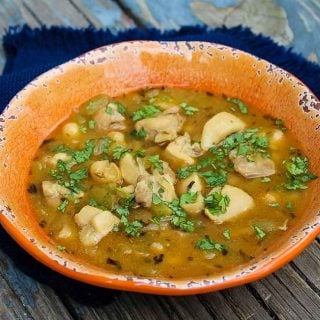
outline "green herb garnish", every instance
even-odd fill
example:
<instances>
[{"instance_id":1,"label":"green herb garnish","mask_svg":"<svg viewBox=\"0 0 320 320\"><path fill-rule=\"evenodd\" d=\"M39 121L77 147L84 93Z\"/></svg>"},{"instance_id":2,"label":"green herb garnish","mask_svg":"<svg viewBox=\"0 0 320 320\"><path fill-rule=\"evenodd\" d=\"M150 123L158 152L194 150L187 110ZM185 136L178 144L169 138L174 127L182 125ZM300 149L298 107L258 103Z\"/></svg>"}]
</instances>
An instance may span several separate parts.
<instances>
[{"instance_id":1,"label":"green herb garnish","mask_svg":"<svg viewBox=\"0 0 320 320\"><path fill-rule=\"evenodd\" d=\"M153 155L148 157L148 161L154 169L158 170L160 172L158 173L163 173L163 162L159 157L159 155Z\"/></svg>"},{"instance_id":2,"label":"green herb garnish","mask_svg":"<svg viewBox=\"0 0 320 320\"><path fill-rule=\"evenodd\" d=\"M58 245L57 244L56 249L60 251L65 251L66 249L66 247L64 246Z\"/></svg>"},{"instance_id":3,"label":"green herb garnish","mask_svg":"<svg viewBox=\"0 0 320 320\"><path fill-rule=\"evenodd\" d=\"M190 116L199 111L199 109L191 106L188 104L184 102L185 103L181 103L180 106L185 112L186 115Z\"/></svg>"},{"instance_id":4,"label":"green herb garnish","mask_svg":"<svg viewBox=\"0 0 320 320\"><path fill-rule=\"evenodd\" d=\"M258 226L257 225L253 225L254 231L255 229L256 234L259 239L264 239L262 238L266 237L266 233Z\"/></svg>"},{"instance_id":5,"label":"green herb garnish","mask_svg":"<svg viewBox=\"0 0 320 320\"><path fill-rule=\"evenodd\" d=\"M182 206L186 204L191 204L195 202L196 202L198 194L198 192L190 192L189 190L189 192L182 194L180 198L180 205Z\"/></svg>"},{"instance_id":6,"label":"green herb garnish","mask_svg":"<svg viewBox=\"0 0 320 320\"><path fill-rule=\"evenodd\" d=\"M139 130L133 130L131 133L132 136L136 138L145 138L147 135L146 130L145 132L144 128L143 128Z\"/></svg>"},{"instance_id":7,"label":"green herb garnish","mask_svg":"<svg viewBox=\"0 0 320 320\"><path fill-rule=\"evenodd\" d=\"M224 230L223 233L223 235L226 239L231 240L230 230L226 229L228 230Z\"/></svg>"},{"instance_id":8,"label":"green herb garnish","mask_svg":"<svg viewBox=\"0 0 320 320\"><path fill-rule=\"evenodd\" d=\"M227 252L227 247L224 245L217 243L208 236L207 235L202 239L198 240L195 245L195 247L202 250L209 251L216 250L222 252Z\"/></svg>"},{"instance_id":9,"label":"green herb garnish","mask_svg":"<svg viewBox=\"0 0 320 320\"><path fill-rule=\"evenodd\" d=\"M236 98L227 98L227 101L232 103L236 105L239 109L239 111L243 114L248 114L248 108L244 103L244 102Z\"/></svg>"},{"instance_id":10,"label":"green herb garnish","mask_svg":"<svg viewBox=\"0 0 320 320\"><path fill-rule=\"evenodd\" d=\"M57 210L58 210L64 213L67 206L68 206L69 202L69 201L68 199L64 199L57 208Z\"/></svg>"},{"instance_id":11,"label":"green herb garnish","mask_svg":"<svg viewBox=\"0 0 320 320\"><path fill-rule=\"evenodd\" d=\"M113 154L112 156L114 160L120 160L121 157L126 153L131 151L131 149L120 146L116 146L113 150Z\"/></svg>"},{"instance_id":12,"label":"green herb garnish","mask_svg":"<svg viewBox=\"0 0 320 320\"><path fill-rule=\"evenodd\" d=\"M215 191L207 195L204 200L206 207L212 215L218 215L226 213L228 207L230 203L230 199L228 195L224 195L219 191Z\"/></svg>"},{"instance_id":13,"label":"green herb garnish","mask_svg":"<svg viewBox=\"0 0 320 320\"><path fill-rule=\"evenodd\" d=\"M94 120L89 120L88 123L88 128L90 129L94 129L95 128L95 124L96 124Z\"/></svg>"},{"instance_id":14,"label":"green herb garnish","mask_svg":"<svg viewBox=\"0 0 320 320\"><path fill-rule=\"evenodd\" d=\"M134 121L138 121L142 119L155 117L157 114L161 112L161 111L158 107L151 105L147 105L142 108L132 113L132 120Z\"/></svg>"}]
</instances>

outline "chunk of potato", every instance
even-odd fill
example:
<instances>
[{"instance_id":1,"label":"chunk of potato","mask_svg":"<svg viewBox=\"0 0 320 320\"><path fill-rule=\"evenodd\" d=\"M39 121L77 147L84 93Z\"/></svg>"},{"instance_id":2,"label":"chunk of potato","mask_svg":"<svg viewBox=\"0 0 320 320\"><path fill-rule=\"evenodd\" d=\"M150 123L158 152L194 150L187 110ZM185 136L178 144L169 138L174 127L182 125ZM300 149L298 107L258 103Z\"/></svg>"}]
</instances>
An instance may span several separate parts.
<instances>
[{"instance_id":1,"label":"chunk of potato","mask_svg":"<svg viewBox=\"0 0 320 320\"><path fill-rule=\"evenodd\" d=\"M246 125L244 122L234 115L227 112L220 112L212 117L211 119L206 122L203 129L201 141L201 146L203 150L207 150L214 145L218 144L228 136L233 133L240 131L244 129Z\"/></svg>"},{"instance_id":2,"label":"chunk of potato","mask_svg":"<svg viewBox=\"0 0 320 320\"><path fill-rule=\"evenodd\" d=\"M165 150L168 156L174 158L174 159L182 162L187 165L193 165L195 161L194 157L199 157L202 153L200 149L197 144L191 145L191 141L190 137L188 133L186 133L182 136L180 136L170 143L168 145Z\"/></svg>"},{"instance_id":3,"label":"chunk of potato","mask_svg":"<svg viewBox=\"0 0 320 320\"><path fill-rule=\"evenodd\" d=\"M74 122L69 122L63 126L62 131L63 135L68 138L74 138L78 137L80 133L80 129L78 124Z\"/></svg>"},{"instance_id":4,"label":"chunk of potato","mask_svg":"<svg viewBox=\"0 0 320 320\"><path fill-rule=\"evenodd\" d=\"M121 158L119 162L120 171L121 171L124 181L129 184L134 185L137 183L137 180L140 174L140 170L138 165L132 154L128 153L125 153Z\"/></svg>"},{"instance_id":5,"label":"chunk of potato","mask_svg":"<svg viewBox=\"0 0 320 320\"><path fill-rule=\"evenodd\" d=\"M75 213L74 219L76 223L79 227L82 227L87 224L98 214L102 212L103 212L103 210L87 205L88 206L84 206L76 215Z\"/></svg>"},{"instance_id":6,"label":"chunk of potato","mask_svg":"<svg viewBox=\"0 0 320 320\"><path fill-rule=\"evenodd\" d=\"M254 201L252 197L247 193L241 189L230 185L226 185L222 188L221 193L228 196L230 200L230 202L226 209L226 212L218 215L211 214L209 210L205 208L205 213L207 217L213 221L218 224L228 221L237 217L243 213L254 207ZM214 188L209 194L213 192L217 191L217 188Z\"/></svg>"},{"instance_id":7,"label":"chunk of potato","mask_svg":"<svg viewBox=\"0 0 320 320\"><path fill-rule=\"evenodd\" d=\"M197 197L195 202L194 203L186 204L182 205L182 207L187 213L192 214L197 214L204 210L204 198L202 194L202 193L204 189L204 185L202 180L197 174L193 173L193 174L178 183L177 189L180 195L185 193L188 192L197 192Z\"/></svg>"},{"instance_id":8,"label":"chunk of potato","mask_svg":"<svg viewBox=\"0 0 320 320\"><path fill-rule=\"evenodd\" d=\"M85 206L76 214L74 218L76 223L81 229L79 235L80 240L84 246L92 246L98 244L107 234L111 232L114 227L120 223L120 219L111 213L112 212L102 210L91 206Z\"/></svg>"},{"instance_id":9,"label":"chunk of potato","mask_svg":"<svg viewBox=\"0 0 320 320\"><path fill-rule=\"evenodd\" d=\"M53 166L56 166L59 160L66 162L70 161L72 159L71 156L65 153L58 153L54 155L53 156L48 158L48 163Z\"/></svg>"},{"instance_id":10,"label":"chunk of potato","mask_svg":"<svg viewBox=\"0 0 320 320\"><path fill-rule=\"evenodd\" d=\"M90 174L94 181L101 183L120 183L122 179L122 175L120 170L116 164L107 160L104 160L100 161L95 161L90 167Z\"/></svg>"}]
</instances>

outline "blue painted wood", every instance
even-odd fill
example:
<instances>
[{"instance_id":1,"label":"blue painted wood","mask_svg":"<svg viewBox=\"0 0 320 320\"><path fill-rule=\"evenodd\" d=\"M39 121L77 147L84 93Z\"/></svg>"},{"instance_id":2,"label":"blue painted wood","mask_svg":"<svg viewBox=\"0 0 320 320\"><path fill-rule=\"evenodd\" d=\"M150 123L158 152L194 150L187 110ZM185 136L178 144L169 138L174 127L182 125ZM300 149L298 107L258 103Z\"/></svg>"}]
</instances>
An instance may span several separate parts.
<instances>
[{"instance_id":1,"label":"blue painted wood","mask_svg":"<svg viewBox=\"0 0 320 320\"><path fill-rule=\"evenodd\" d=\"M320 0L271 0L267 1L247 0L197 0L193 1L181 0L168 1L154 0L121 0L122 3L133 12L135 16L140 17L146 25L163 29L174 28L187 25L205 24L214 27L223 25L232 26L241 24L245 26L249 26L254 31L258 33L263 33L270 36L278 42L287 46L292 46L295 51L310 59L316 61L320 60L320 44L318 31L320 31Z\"/></svg>"}]
</instances>

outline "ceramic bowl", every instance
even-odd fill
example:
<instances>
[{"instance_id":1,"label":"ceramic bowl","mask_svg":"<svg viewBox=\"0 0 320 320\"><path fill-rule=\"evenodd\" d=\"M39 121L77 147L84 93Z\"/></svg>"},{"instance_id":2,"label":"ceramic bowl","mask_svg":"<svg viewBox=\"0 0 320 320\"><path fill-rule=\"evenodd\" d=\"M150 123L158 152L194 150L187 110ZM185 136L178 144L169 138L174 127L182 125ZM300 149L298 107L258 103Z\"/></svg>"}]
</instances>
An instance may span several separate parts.
<instances>
[{"instance_id":1,"label":"ceramic bowl","mask_svg":"<svg viewBox=\"0 0 320 320\"><path fill-rule=\"evenodd\" d=\"M292 228L260 257L225 273L217 276L176 280L147 278L122 275L98 268L67 253L58 251L53 242L38 225L27 194L27 183L31 162L37 150L46 137L82 103L90 98L103 92L111 96L115 96L146 87L157 87L162 86L188 88L236 97L274 117L283 119L291 132L301 143L304 153L310 158L312 172L320 176L320 102L304 84L292 75L270 63L238 50L217 44L197 42L128 42L98 48L53 69L35 79L14 97L0 119L0 181L1 209L0 222L10 235L27 251L35 258L50 268L67 276L94 285L110 288L159 294L190 294L208 292L247 283L266 276L294 258L320 233L320 178L310 183L303 213Z\"/></svg>"}]
</instances>

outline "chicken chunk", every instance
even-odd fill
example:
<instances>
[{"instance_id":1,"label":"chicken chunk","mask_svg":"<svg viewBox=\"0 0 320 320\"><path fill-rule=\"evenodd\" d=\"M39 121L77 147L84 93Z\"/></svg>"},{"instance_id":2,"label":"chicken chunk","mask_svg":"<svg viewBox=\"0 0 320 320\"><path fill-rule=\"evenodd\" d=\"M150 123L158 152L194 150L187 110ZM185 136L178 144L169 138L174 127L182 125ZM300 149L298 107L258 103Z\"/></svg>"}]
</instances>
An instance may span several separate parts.
<instances>
[{"instance_id":1,"label":"chicken chunk","mask_svg":"<svg viewBox=\"0 0 320 320\"><path fill-rule=\"evenodd\" d=\"M87 205L80 210L80 212L76 214L74 218L76 223L81 229L79 235L80 240L84 246L92 246L98 244L107 234L111 232L114 227L120 223L119 218L114 215L110 212L106 210L106 211Z\"/></svg>"},{"instance_id":2,"label":"chicken chunk","mask_svg":"<svg viewBox=\"0 0 320 320\"><path fill-rule=\"evenodd\" d=\"M56 182L47 181L43 181L42 184L42 188L44 196L45 197L48 204L52 206L58 206L63 198L66 198L71 195L71 191L67 188L63 186L62 186ZM84 195L83 191L73 195L78 198L82 198Z\"/></svg>"},{"instance_id":3,"label":"chicken chunk","mask_svg":"<svg viewBox=\"0 0 320 320\"><path fill-rule=\"evenodd\" d=\"M167 110L162 113L155 118L151 118L143 119L135 123L135 128L138 132L138 130L144 129L147 135L145 139L153 141L156 143L161 143L174 140L177 136L182 127L185 120L183 116L178 113L179 109L175 107Z\"/></svg>"},{"instance_id":4,"label":"chicken chunk","mask_svg":"<svg viewBox=\"0 0 320 320\"><path fill-rule=\"evenodd\" d=\"M182 162L186 165L193 165L195 161L193 157L198 157L202 155L202 152L199 144L196 143L192 145L190 137L188 133L186 133L182 136L180 136L170 143L168 145L165 150L168 156L176 160L178 160Z\"/></svg>"},{"instance_id":5,"label":"chicken chunk","mask_svg":"<svg viewBox=\"0 0 320 320\"><path fill-rule=\"evenodd\" d=\"M124 121L125 121L125 117L119 112L118 113L117 105L114 103L110 103L105 107L101 108L94 116L95 126L96 129L102 131L124 130L126 127Z\"/></svg>"},{"instance_id":6,"label":"chicken chunk","mask_svg":"<svg viewBox=\"0 0 320 320\"><path fill-rule=\"evenodd\" d=\"M241 189L230 185L225 185L221 191L222 195L226 195L229 197L230 201L226 209L226 212L218 215L212 214L206 207L205 212L206 216L213 221L218 224L228 221L240 215L245 212L254 207L254 201L252 197L247 193ZM218 190L217 188L214 188L209 194Z\"/></svg>"},{"instance_id":7,"label":"chicken chunk","mask_svg":"<svg viewBox=\"0 0 320 320\"><path fill-rule=\"evenodd\" d=\"M201 212L204 208L204 198L202 194L204 190L204 185L202 179L195 173L194 173L187 178L179 182L177 189L180 195L189 192L197 192L197 197L195 202L194 203L186 204L182 205L182 207L187 213L192 214L197 214Z\"/></svg>"},{"instance_id":8,"label":"chicken chunk","mask_svg":"<svg viewBox=\"0 0 320 320\"><path fill-rule=\"evenodd\" d=\"M233 133L243 130L246 126L244 122L232 114L225 112L220 112L212 117L211 119L206 122L203 129L201 141L201 146L203 150L207 150L214 145L216 145L226 138L228 136Z\"/></svg>"},{"instance_id":9,"label":"chicken chunk","mask_svg":"<svg viewBox=\"0 0 320 320\"><path fill-rule=\"evenodd\" d=\"M152 203L152 196L156 181L155 180L151 175L140 175L137 180L137 181L135 189L135 200L136 202L144 207L150 207Z\"/></svg>"},{"instance_id":10,"label":"chicken chunk","mask_svg":"<svg viewBox=\"0 0 320 320\"><path fill-rule=\"evenodd\" d=\"M124 181L129 184L135 185L139 176L141 173L140 169L136 161L131 153L125 153L121 158L119 162L120 171L121 171Z\"/></svg>"},{"instance_id":11,"label":"chicken chunk","mask_svg":"<svg viewBox=\"0 0 320 320\"><path fill-rule=\"evenodd\" d=\"M71 156L65 153L61 152L62 153L57 153L51 157L50 158L49 156L47 161L50 165L55 166L56 166L59 160L66 162L70 161L72 158Z\"/></svg>"},{"instance_id":12,"label":"chicken chunk","mask_svg":"<svg viewBox=\"0 0 320 320\"><path fill-rule=\"evenodd\" d=\"M101 183L120 183L122 179L122 175L120 170L116 164L107 160L104 160L100 161L95 161L90 167L90 174L94 181Z\"/></svg>"},{"instance_id":13,"label":"chicken chunk","mask_svg":"<svg viewBox=\"0 0 320 320\"><path fill-rule=\"evenodd\" d=\"M234 170L241 174L244 177L248 179L271 176L276 173L274 161L269 158L265 158L260 155L256 155L253 160L254 161L250 161L244 156L237 156L235 150L232 150L229 155L230 160L234 163Z\"/></svg>"}]
</instances>

